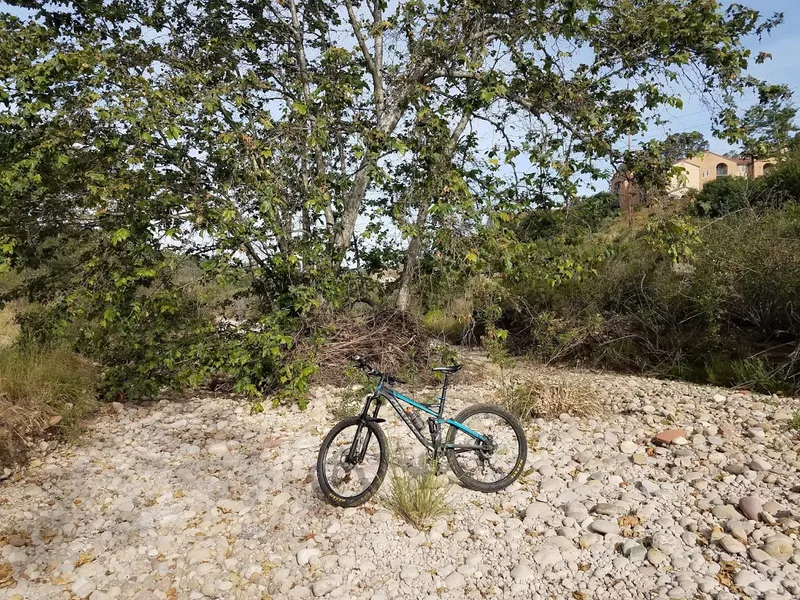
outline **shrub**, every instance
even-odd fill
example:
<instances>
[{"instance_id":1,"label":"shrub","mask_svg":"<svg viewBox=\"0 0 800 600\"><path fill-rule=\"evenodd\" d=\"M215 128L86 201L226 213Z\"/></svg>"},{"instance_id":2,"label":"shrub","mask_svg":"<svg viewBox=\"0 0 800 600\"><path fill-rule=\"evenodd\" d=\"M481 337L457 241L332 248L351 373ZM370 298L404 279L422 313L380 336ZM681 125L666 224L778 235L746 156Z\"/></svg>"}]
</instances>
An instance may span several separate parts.
<instances>
[{"instance_id":1,"label":"shrub","mask_svg":"<svg viewBox=\"0 0 800 600\"><path fill-rule=\"evenodd\" d=\"M794 430L800 432L800 411L796 411L793 415L789 423L789 427Z\"/></svg>"},{"instance_id":2,"label":"shrub","mask_svg":"<svg viewBox=\"0 0 800 600\"><path fill-rule=\"evenodd\" d=\"M50 427L64 435L71 436L79 430L81 420L95 407L98 376L96 367L84 358L64 348L55 348L36 352L14 349L4 351L0 356L0 462L9 462L23 455L27 448L27 440L41 434Z\"/></svg>"},{"instance_id":3,"label":"shrub","mask_svg":"<svg viewBox=\"0 0 800 600\"><path fill-rule=\"evenodd\" d=\"M433 519L449 514L452 510L448 501L449 486L442 485L437 477L437 464L426 464L421 473L413 475L406 471L395 466L392 467L390 486L390 490L383 498L383 504L396 515L404 519L418 529L428 527Z\"/></svg>"},{"instance_id":4,"label":"shrub","mask_svg":"<svg viewBox=\"0 0 800 600\"><path fill-rule=\"evenodd\" d=\"M556 417L561 414L565 413L577 416L588 416L602 411L602 405L596 393L587 386L564 379L560 379L556 381L545 381L537 379L519 384L507 391L504 398L504 405L510 412L522 420L540 417Z\"/></svg>"},{"instance_id":5,"label":"shrub","mask_svg":"<svg viewBox=\"0 0 800 600\"><path fill-rule=\"evenodd\" d=\"M15 321L15 316L11 306L7 306L0 310L0 349L11 346L16 339L19 331L19 328Z\"/></svg>"},{"instance_id":6,"label":"shrub","mask_svg":"<svg viewBox=\"0 0 800 600\"><path fill-rule=\"evenodd\" d=\"M764 178L752 179L741 177L723 177L710 182L704 185L702 190L697 194L695 205L697 213L701 216L715 218L744 209L749 209L766 203L770 196L768 192L769 186Z\"/></svg>"},{"instance_id":7,"label":"shrub","mask_svg":"<svg viewBox=\"0 0 800 600\"><path fill-rule=\"evenodd\" d=\"M423 325L427 331L436 336L443 337L453 343L461 342L466 328L464 322L460 320L455 316L446 313L441 309L435 308L428 311L423 318Z\"/></svg>"}]
</instances>

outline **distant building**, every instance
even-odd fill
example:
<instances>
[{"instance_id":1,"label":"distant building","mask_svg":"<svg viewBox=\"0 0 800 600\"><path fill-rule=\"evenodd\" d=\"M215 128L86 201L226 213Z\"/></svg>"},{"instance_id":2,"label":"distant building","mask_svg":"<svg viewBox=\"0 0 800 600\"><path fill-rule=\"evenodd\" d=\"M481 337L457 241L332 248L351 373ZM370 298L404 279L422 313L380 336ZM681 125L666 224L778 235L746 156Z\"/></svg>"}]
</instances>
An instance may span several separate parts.
<instances>
[{"instance_id":1,"label":"distant building","mask_svg":"<svg viewBox=\"0 0 800 600\"><path fill-rule=\"evenodd\" d=\"M728 157L711 152L704 152L693 157L679 160L673 165L682 168L682 175L674 177L667 192L670 196L681 197L690 190L702 190L705 184L723 177L741 177L756 178L767 174L775 164L775 159L754 160ZM619 172L611 179L610 192L618 197L621 210L626 213L635 205L643 203L645 199L643 192L635 182L630 174Z\"/></svg>"}]
</instances>

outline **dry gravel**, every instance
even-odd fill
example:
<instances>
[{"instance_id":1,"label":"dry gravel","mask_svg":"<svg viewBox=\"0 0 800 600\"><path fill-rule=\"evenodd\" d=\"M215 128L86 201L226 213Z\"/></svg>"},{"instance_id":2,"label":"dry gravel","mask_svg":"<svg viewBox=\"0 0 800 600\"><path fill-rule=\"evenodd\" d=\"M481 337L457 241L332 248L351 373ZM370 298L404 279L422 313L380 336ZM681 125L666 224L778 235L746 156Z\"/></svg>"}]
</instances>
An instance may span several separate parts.
<instances>
[{"instance_id":1,"label":"dry gravel","mask_svg":"<svg viewBox=\"0 0 800 600\"><path fill-rule=\"evenodd\" d=\"M454 486L450 493L453 512L422 533L391 515L377 499L358 509L337 509L322 502L313 474L317 449L332 420L326 406L339 393L331 388L315 388L309 410L281 409L250 415L249 404L222 396L158 402L136 408L117 406L98 419L82 445L56 449L0 485L0 598L129 598L144 599L207 598L564 598L613 600L627 598L763 598L769 600L800 598L800 437L788 425L800 402L653 379L581 372L561 372L569 378L591 384L608 411L597 417L542 419L528 426L531 445L525 477L502 493L486 495ZM496 380L452 388L449 409L453 414L467 404L496 400L499 384ZM408 465L418 461L408 434L394 418L384 425ZM654 435L678 427L686 433L663 447L652 443Z\"/></svg>"}]
</instances>

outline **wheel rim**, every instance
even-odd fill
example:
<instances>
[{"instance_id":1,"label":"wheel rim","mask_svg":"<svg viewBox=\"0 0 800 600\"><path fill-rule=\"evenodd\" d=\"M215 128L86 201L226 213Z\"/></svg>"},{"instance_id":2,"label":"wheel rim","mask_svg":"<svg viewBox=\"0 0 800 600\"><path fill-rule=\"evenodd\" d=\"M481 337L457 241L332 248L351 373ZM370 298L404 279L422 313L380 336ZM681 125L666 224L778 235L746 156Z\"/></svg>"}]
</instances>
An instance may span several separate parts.
<instances>
[{"instance_id":1,"label":"wheel rim","mask_svg":"<svg viewBox=\"0 0 800 600\"><path fill-rule=\"evenodd\" d=\"M514 427L501 415L483 412L471 415L460 422L488 439L479 450L452 450L454 457L464 475L476 481L487 484L499 482L512 474L520 459L521 442ZM453 445L474 445L479 442L461 430L457 430L453 440Z\"/></svg>"},{"instance_id":2,"label":"wheel rim","mask_svg":"<svg viewBox=\"0 0 800 600\"><path fill-rule=\"evenodd\" d=\"M355 465L349 463L347 459L353 441L356 436L358 428L357 423L346 427L339 431L328 446L324 459L324 475L331 490L341 497L350 498L358 496L368 490L372 484L377 479L380 466L381 450L379 441L376 435L372 434L367 427L362 427L356 447L356 457L363 455L363 460ZM366 442L366 452L363 451Z\"/></svg>"}]
</instances>

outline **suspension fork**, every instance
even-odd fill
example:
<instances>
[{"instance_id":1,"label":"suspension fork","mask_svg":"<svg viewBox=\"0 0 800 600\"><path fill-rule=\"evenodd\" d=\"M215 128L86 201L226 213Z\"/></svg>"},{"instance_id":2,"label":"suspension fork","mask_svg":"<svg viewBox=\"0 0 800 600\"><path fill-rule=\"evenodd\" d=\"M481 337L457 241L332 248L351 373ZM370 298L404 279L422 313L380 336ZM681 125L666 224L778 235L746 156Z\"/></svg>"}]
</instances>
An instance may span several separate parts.
<instances>
[{"instance_id":1,"label":"suspension fork","mask_svg":"<svg viewBox=\"0 0 800 600\"><path fill-rule=\"evenodd\" d=\"M356 457L357 443L363 430L367 421L370 420L369 414L369 410L373 400L375 403L371 419L377 419L382 403L382 399L377 390L367 398L361 413L357 430L350 448L348 455L348 462L354 465L363 462L371 439L372 433L371 429L367 428L367 432L364 444Z\"/></svg>"}]
</instances>

